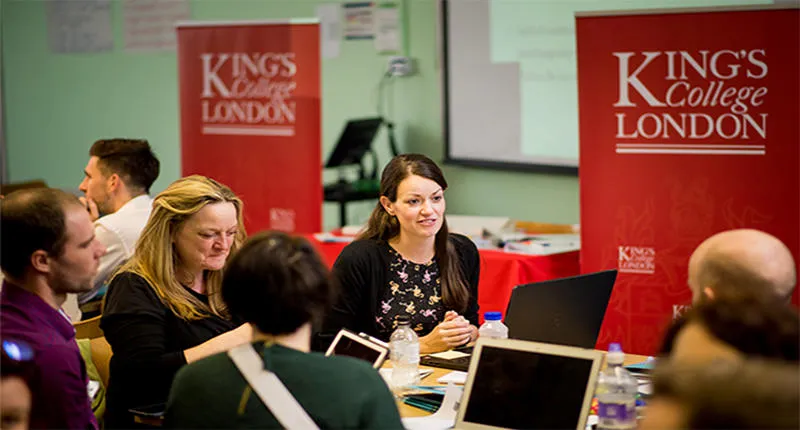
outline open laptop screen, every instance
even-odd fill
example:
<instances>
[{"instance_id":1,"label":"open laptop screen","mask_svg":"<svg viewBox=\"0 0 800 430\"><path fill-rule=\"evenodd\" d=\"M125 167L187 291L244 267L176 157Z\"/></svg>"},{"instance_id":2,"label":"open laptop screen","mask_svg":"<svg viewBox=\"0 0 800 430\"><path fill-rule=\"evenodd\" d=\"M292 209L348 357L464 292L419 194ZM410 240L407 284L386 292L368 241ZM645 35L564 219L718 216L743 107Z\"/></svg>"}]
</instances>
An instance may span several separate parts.
<instances>
[{"instance_id":1,"label":"open laptop screen","mask_svg":"<svg viewBox=\"0 0 800 430\"><path fill-rule=\"evenodd\" d=\"M587 390L588 384L594 385L598 366L592 358L582 358L530 351L484 346L480 351L477 367L469 369L474 374L463 416L463 422L488 427L524 429L522 428L575 429L585 419L584 408L588 409L593 389Z\"/></svg>"}]
</instances>

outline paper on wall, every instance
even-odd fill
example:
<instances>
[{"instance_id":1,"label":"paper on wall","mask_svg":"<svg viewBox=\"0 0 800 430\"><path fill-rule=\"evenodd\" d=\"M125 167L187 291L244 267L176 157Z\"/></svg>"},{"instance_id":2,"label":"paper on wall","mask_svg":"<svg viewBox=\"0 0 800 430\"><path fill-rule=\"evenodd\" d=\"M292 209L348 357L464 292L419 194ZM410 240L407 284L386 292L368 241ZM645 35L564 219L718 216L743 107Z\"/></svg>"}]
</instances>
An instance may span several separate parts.
<instances>
[{"instance_id":1,"label":"paper on wall","mask_svg":"<svg viewBox=\"0 0 800 430\"><path fill-rule=\"evenodd\" d=\"M55 53L63 54L68 53L91 53L104 52L113 50L113 36L111 28L111 7L110 0L53 0L45 2L46 9L48 38L50 50Z\"/></svg>"}]
</instances>

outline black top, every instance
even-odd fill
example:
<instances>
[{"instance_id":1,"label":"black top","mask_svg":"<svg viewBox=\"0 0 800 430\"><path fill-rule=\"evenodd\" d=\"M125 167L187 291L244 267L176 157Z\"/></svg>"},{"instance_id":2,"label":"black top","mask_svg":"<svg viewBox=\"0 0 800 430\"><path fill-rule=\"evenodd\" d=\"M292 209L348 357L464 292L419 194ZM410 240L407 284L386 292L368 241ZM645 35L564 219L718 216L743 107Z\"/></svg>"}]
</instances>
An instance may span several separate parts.
<instances>
[{"instance_id":1,"label":"black top","mask_svg":"<svg viewBox=\"0 0 800 430\"><path fill-rule=\"evenodd\" d=\"M186 362L183 351L200 344L220 334L234 329L238 324L213 315L198 321L186 321L174 314L159 298L153 289L143 277L130 272L118 274L110 283L100 326L113 351L110 366L110 379L107 395L107 409L105 415L105 428L130 428L134 426L131 415L127 409L166 402L173 378L177 372ZM208 297L186 289L200 300L207 303Z\"/></svg>"},{"instance_id":2,"label":"black top","mask_svg":"<svg viewBox=\"0 0 800 430\"><path fill-rule=\"evenodd\" d=\"M411 327L419 335L423 336L431 332L441 320L445 312L441 299L441 280L439 274L439 266L435 259L425 264L419 264L406 259L390 246L388 251L390 255L389 288L384 289L380 302L380 311L375 318L382 338L388 338L397 326L396 317L400 315L408 315Z\"/></svg>"},{"instance_id":3,"label":"black top","mask_svg":"<svg viewBox=\"0 0 800 430\"><path fill-rule=\"evenodd\" d=\"M338 257L333 267L333 274L340 286L339 298L333 308L326 317L321 329L315 340L315 349L325 350L340 329L346 328L357 333L362 332L387 341L392 331L382 327L376 319L384 316L391 321L395 317L383 312L382 301L391 289L390 282L397 276L397 271L392 269L392 264L396 262L395 253L387 242L378 240L357 240L346 246ZM461 235L451 234L449 238L460 258L460 266L470 293L467 308L463 315L472 325L478 326L478 285L480 270L480 257L476 246L471 240ZM441 322L447 309L442 307L436 321ZM419 276L425 277L424 265L419 265L422 272ZM426 335L424 324L419 334ZM428 328L432 329L437 324L433 324ZM434 295L428 295L429 300Z\"/></svg>"}]
</instances>

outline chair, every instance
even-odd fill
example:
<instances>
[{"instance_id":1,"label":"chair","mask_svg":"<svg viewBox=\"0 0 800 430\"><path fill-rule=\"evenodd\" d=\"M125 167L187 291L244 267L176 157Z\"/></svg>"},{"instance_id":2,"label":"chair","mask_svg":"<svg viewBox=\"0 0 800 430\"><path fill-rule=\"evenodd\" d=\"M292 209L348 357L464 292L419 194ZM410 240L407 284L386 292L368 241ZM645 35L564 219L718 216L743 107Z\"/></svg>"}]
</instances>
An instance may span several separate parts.
<instances>
[{"instance_id":1,"label":"chair","mask_svg":"<svg viewBox=\"0 0 800 430\"><path fill-rule=\"evenodd\" d=\"M94 339L104 336L102 329L100 327L100 322L101 316L97 316L86 320L73 323L73 325L76 331L76 339Z\"/></svg>"},{"instance_id":2,"label":"chair","mask_svg":"<svg viewBox=\"0 0 800 430\"><path fill-rule=\"evenodd\" d=\"M93 363L94 363L104 387L108 387L110 370L110 360L113 353L109 343L106 340L104 336L91 339L91 354Z\"/></svg>"}]
</instances>

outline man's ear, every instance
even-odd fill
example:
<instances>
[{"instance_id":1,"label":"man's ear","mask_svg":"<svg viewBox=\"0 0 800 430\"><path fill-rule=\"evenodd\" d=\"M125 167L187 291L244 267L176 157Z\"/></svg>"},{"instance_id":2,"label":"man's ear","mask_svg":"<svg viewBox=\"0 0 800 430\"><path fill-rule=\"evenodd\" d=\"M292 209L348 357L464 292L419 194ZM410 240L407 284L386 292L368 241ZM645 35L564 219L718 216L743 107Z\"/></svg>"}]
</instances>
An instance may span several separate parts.
<instances>
[{"instance_id":1,"label":"man's ear","mask_svg":"<svg viewBox=\"0 0 800 430\"><path fill-rule=\"evenodd\" d=\"M39 272L46 273L50 273L50 264L51 260L49 255L43 250L37 250L32 253L30 259L31 265L33 269Z\"/></svg>"},{"instance_id":2,"label":"man's ear","mask_svg":"<svg viewBox=\"0 0 800 430\"><path fill-rule=\"evenodd\" d=\"M712 288L710 287L706 287L703 289L703 293L705 297L705 299L710 301L714 300L715 296L715 294Z\"/></svg>"},{"instance_id":3,"label":"man's ear","mask_svg":"<svg viewBox=\"0 0 800 430\"><path fill-rule=\"evenodd\" d=\"M380 198L380 202L384 209L390 216L394 216L395 215L393 205L391 201L385 196L381 196Z\"/></svg>"},{"instance_id":4,"label":"man's ear","mask_svg":"<svg viewBox=\"0 0 800 430\"><path fill-rule=\"evenodd\" d=\"M121 179L118 174L114 173L109 176L107 180L107 184L108 192L113 192L119 189L119 188L121 184Z\"/></svg>"}]
</instances>

